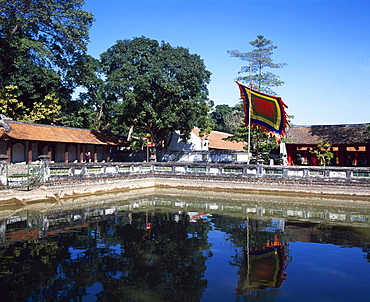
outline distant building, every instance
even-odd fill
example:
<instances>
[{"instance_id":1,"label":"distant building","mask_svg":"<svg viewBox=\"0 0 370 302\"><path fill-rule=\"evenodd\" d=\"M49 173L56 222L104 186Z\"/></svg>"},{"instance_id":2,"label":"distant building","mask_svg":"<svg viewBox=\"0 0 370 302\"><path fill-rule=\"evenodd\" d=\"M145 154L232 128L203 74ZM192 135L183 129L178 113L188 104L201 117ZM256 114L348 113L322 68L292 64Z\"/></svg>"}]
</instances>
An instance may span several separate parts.
<instances>
[{"instance_id":1,"label":"distant building","mask_svg":"<svg viewBox=\"0 0 370 302\"><path fill-rule=\"evenodd\" d=\"M365 126L370 125L370 123L364 123L360 124L325 125L314 125L306 126L294 125L288 129L286 136L287 140L286 145L286 149L289 165L318 165L316 158L310 151L322 140L326 143L332 144L330 150L334 155L331 165L346 166L370 166L370 133L367 132Z\"/></svg>"},{"instance_id":2,"label":"distant building","mask_svg":"<svg viewBox=\"0 0 370 302\"><path fill-rule=\"evenodd\" d=\"M212 131L211 133L200 136L200 128L194 128L189 139L186 143L180 139L180 132L178 131L174 132L170 143L162 158L162 161L194 162L220 162L224 163L241 162L247 162L248 158L246 150L244 149L245 143L243 142L235 142L222 140L225 138L232 136L232 134L216 131Z\"/></svg>"},{"instance_id":3,"label":"distant building","mask_svg":"<svg viewBox=\"0 0 370 302\"><path fill-rule=\"evenodd\" d=\"M118 149L121 146L128 146L128 143L120 137L115 136L109 132L75 128L27 123L14 121L1 116L0 121L0 154L7 155L9 163L21 163L19 162L29 163L38 160L39 155L49 156L50 160L54 162L82 162L86 160L84 156L90 152L91 162L104 161L110 161L112 156L112 148Z\"/></svg>"},{"instance_id":4,"label":"distant building","mask_svg":"<svg viewBox=\"0 0 370 302\"><path fill-rule=\"evenodd\" d=\"M236 142L226 141L222 139L232 136L232 134L217 131L213 131L209 134L207 134L200 136L200 128L193 128L191 134L190 139L186 143L180 139L180 133L181 132L177 131L172 135L172 139L167 149L169 151L182 151L186 150L193 151L199 151L222 150L245 151L244 147L246 143L242 142Z\"/></svg>"}]
</instances>

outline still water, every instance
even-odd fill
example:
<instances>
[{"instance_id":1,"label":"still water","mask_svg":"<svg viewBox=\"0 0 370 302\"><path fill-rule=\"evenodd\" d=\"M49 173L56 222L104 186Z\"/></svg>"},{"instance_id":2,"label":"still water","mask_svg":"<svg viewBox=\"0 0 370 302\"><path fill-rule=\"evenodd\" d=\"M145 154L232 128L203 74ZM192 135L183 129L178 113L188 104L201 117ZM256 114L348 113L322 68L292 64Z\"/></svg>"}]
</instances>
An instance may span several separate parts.
<instances>
[{"instance_id":1,"label":"still water","mask_svg":"<svg viewBox=\"0 0 370 302\"><path fill-rule=\"evenodd\" d=\"M174 189L146 189L119 193L41 202L22 207L0 207L0 301L239 301L370 301L370 200L347 200L233 193L197 191Z\"/></svg>"}]
</instances>

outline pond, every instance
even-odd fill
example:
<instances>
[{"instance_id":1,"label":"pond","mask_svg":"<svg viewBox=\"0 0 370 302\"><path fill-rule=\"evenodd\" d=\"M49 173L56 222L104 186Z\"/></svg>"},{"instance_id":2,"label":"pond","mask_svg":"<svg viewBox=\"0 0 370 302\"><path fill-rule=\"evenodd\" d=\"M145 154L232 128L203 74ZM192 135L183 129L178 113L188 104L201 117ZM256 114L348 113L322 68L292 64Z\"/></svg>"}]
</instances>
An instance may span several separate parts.
<instances>
[{"instance_id":1,"label":"pond","mask_svg":"<svg viewBox=\"0 0 370 302\"><path fill-rule=\"evenodd\" d=\"M301 301L365 301L369 298L368 287L370 283L370 200L335 199L322 197L284 196L156 188L33 203L25 207L0 207L0 290L2 301Z\"/></svg>"}]
</instances>

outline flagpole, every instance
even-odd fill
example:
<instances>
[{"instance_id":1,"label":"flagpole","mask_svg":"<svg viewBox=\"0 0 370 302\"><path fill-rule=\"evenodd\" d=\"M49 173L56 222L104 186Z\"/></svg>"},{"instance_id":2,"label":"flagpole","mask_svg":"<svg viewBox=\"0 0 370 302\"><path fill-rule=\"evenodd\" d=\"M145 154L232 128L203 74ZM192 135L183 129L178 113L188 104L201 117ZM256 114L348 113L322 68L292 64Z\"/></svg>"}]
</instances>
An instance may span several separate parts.
<instances>
[{"instance_id":1,"label":"flagpole","mask_svg":"<svg viewBox=\"0 0 370 302\"><path fill-rule=\"evenodd\" d=\"M252 61L250 61L250 85L249 83L250 94L248 98L249 105L248 120L248 165L250 162L250 152L251 134L251 95L252 77Z\"/></svg>"}]
</instances>

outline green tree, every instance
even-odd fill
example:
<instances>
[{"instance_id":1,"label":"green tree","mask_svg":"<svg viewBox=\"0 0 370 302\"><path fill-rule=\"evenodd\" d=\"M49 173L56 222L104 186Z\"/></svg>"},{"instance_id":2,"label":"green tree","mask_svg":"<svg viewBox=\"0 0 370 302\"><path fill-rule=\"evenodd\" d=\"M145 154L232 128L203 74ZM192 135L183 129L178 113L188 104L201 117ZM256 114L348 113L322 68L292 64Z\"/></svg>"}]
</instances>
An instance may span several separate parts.
<instances>
[{"instance_id":1,"label":"green tree","mask_svg":"<svg viewBox=\"0 0 370 302\"><path fill-rule=\"evenodd\" d=\"M18 91L17 98L29 111L36 110L39 105L34 108L34 104L41 102L45 105L54 106L55 99L66 98L71 94L74 83L72 78L66 78L66 71L73 67L78 56L86 51L88 40L88 31L92 24L93 20L92 14L81 9L84 0L73 0L69 1L57 0L32 1L28 0L4 0L0 7L0 89L4 90L6 86L16 85Z\"/></svg>"},{"instance_id":2,"label":"green tree","mask_svg":"<svg viewBox=\"0 0 370 302\"><path fill-rule=\"evenodd\" d=\"M264 163L267 163L268 157L268 153L272 150L278 148L278 145L276 141L276 137L271 133L267 133L266 130L262 131L258 126L251 128L250 133L250 151L255 154L255 159L260 159L261 157L264 161ZM249 131L248 128L250 127L240 126L234 134L234 135L229 137L223 140L231 141L242 142L248 142ZM248 145L243 148L248 149Z\"/></svg>"},{"instance_id":3,"label":"green tree","mask_svg":"<svg viewBox=\"0 0 370 302\"><path fill-rule=\"evenodd\" d=\"M4 115L15 119L19 121L32 122L51 123L57 121L58 117L61 107L59 104L59 100L55 93L46 94L44 98L34 102L32 107L26 107L23 102L19 100L19 96L18 95L19 91L17 86L10 85L6 86L4 90L0 90L0 112Z\"/></svg>"},{"instance_id":4,"label":"green tree","mask_svg":"<svg viewBox=\"0 0 370 302\"><path fill-rule=\"evenodd\" d=\"M233 134L243 123L244 115L242 102L232 107L225 104L217 105L214 110L211 114L211 118L215 125L214 130Z\"/></svg>"},{"instance_id":5,"label":"green tree","mask_svg":"<svg viewBox=\"0 0 370 302\"><path fill-rule=\"evenodd\" d=\"M331 145L332 144L326 143L325 143L323 139L321 140L320 140L318 144L313 148L310 151L311 154L314 154L318 161L319 165L325 166L329 164L330 164L331 159L335 158L334 157L334 153L330 151Z\"/></svg>"},{"instance_id":6,"label":"green tree","mask_svg":"<svg viewBox=\"0 0 370 302\"><path fill-rule=\"evenodd\" d=\"M74 79L77 86L83 89L76 100L70 102L66 102L61 115L61 120L64 125L100 130L105 129L109 129L113 120L115 119L115 97L107 92L104 76L100 61L88 55L82 54L78 59L73 69L68 71L68 76Z\"/></svg>"},{"instance_id":7,"label":"green tree","mask_svg":"<svg viewBox=\"0 0 370 302\"><path fill-rule=\"evenodd\" d=\"M233 107L232 108L232 112L225 117L225 125L227 130L226 132L234 134L237 130L240 127L244 125L244 120L245 116L243 106L243 101L241 101Z\"/></svg>"},{"instance_id":8,"label":"green tree","mask_svg":"<svg viewBox=\"0 0 370 302\"><path fill-rule=\"evenodd\" d=\"M217 105L214 110L211 114L211 118L215 125L213 130L227 132L226 129L225 122L226 116L227 116L232 113L232 107L226 104L220 104L222 105Z\"/></svg>"},{"instance_id":9,"label":"green tree","mask_svg":"<svg viewBox=\"0 0 370 302\"><path fill-rule=\"evenodd\" d=\"M17 86L11 85L7 86L5 86L4 89L0 89L0 111L3 115L17 119L21 118L26 109L26 108L22 102L18 100L17 91Z\"/></svg>"},{"instance_id":10,"label":"green tree","mask_svg":"<svg viewBox=\"0 0 370 302\"><path fill-rule=\"evenodd\" d=\"M106 79L106 85L107 97L116 103L117 120L114 121L113 130L122 132L122 125L126 126L127 133L130 126L134 126L134 133L149 133L157 147L176 130L180 130L184 138L188 137L193 127L198 126L203 129L210 126L209 112L211 103L208 99L207 85L210 80L211 73L205 69L203 61L198 55L190 54L188 49L181 47L174 48L170 44L149 39L144 37L127 40L120 40L100 56Z\"/></svg>"},{"instance_id":11,"label":"green tree","mask_svg":"<svg viewBox=\"0 0 370 302\"><path fill-rule=\"evenodd\" d=\"M271 57L274 50L278 47L274 45L272 41L267 39L263 36L259 35L256 40L249 42L249 43L253 48L253 50L249 52L243 53L237 50L228 51L231 57L235 57L240 59L244 61L248 61L252 66L252 80L250 77L250 65L245 66L241 67L240 73L246 73L249 75L243 76L239 76L236 80L249 84L251 80L259 91L260 91L274 95L276 93L270 88L280 86L284 84L284 82L280 80L278 76L272 73L264 70L267 68L271 68L276 69L281 68L287 65L286 63L274 63Z\"/></svg>"}]
</instances>

